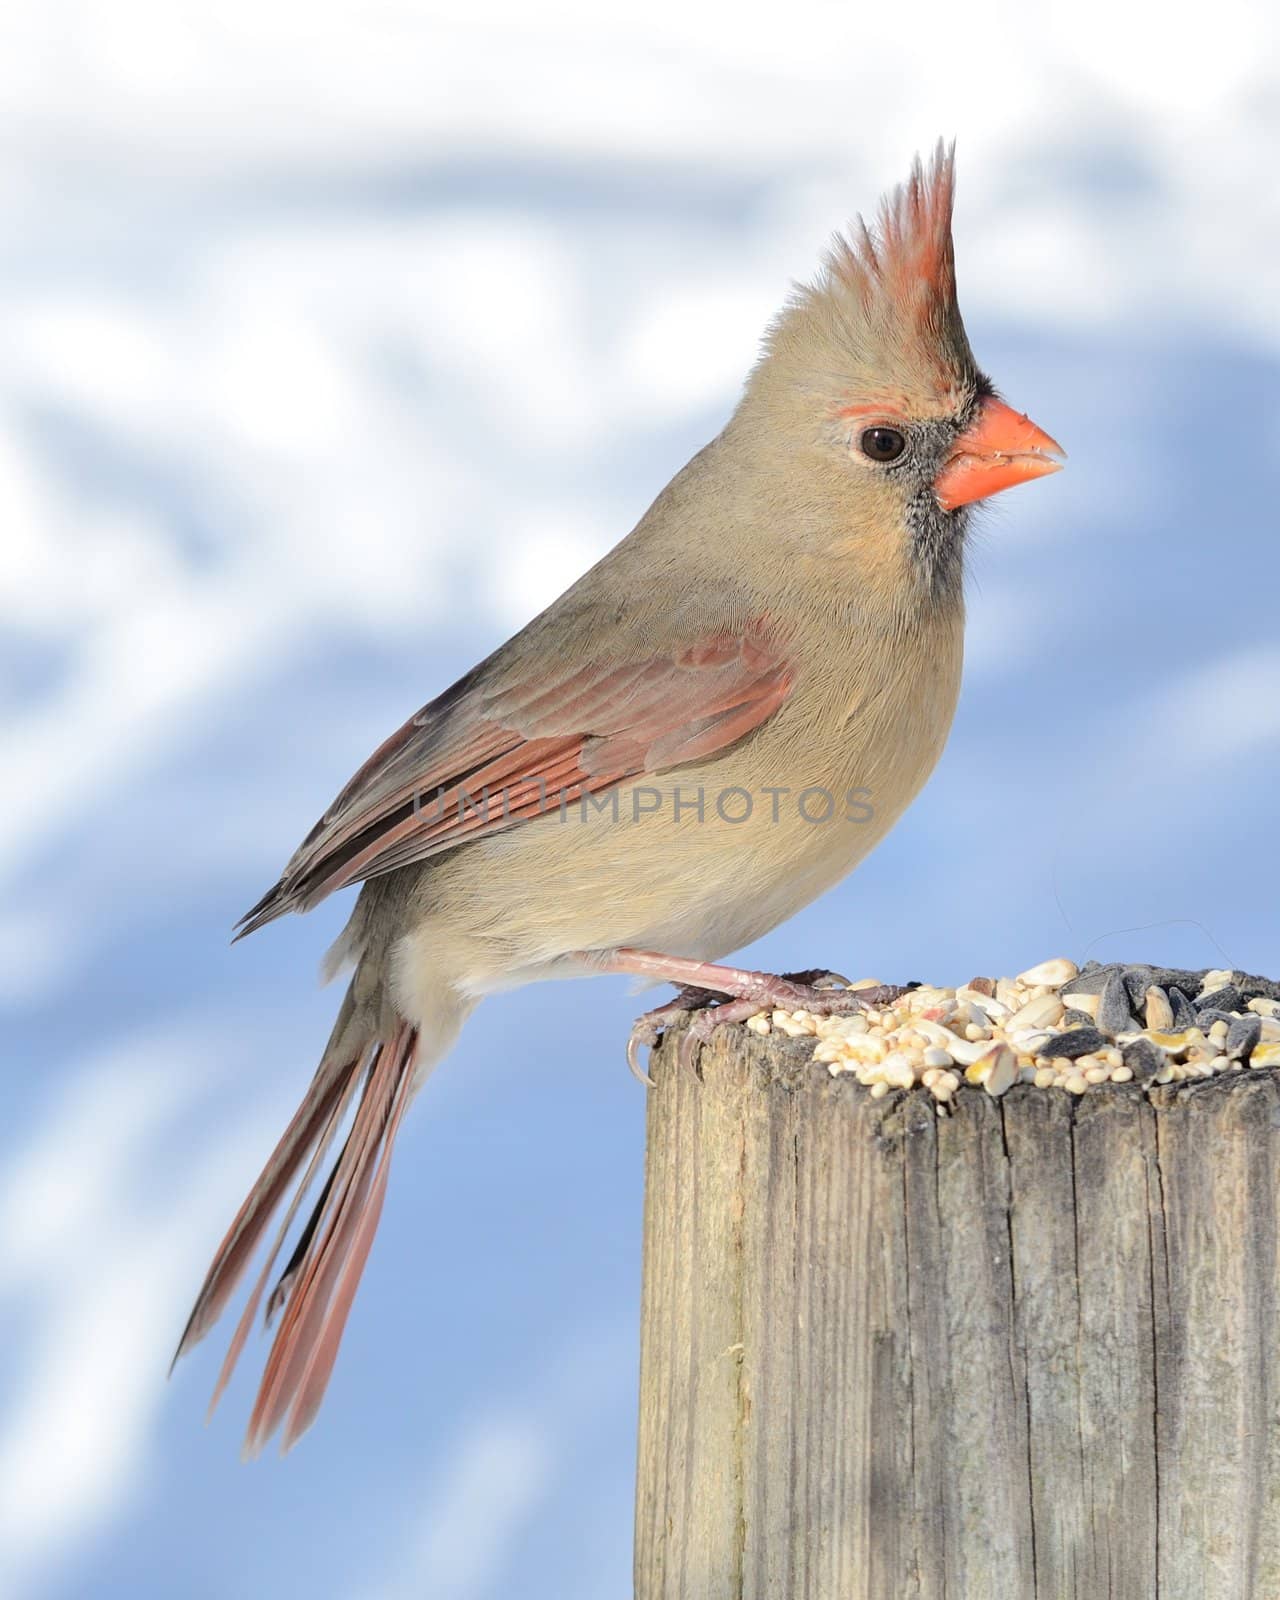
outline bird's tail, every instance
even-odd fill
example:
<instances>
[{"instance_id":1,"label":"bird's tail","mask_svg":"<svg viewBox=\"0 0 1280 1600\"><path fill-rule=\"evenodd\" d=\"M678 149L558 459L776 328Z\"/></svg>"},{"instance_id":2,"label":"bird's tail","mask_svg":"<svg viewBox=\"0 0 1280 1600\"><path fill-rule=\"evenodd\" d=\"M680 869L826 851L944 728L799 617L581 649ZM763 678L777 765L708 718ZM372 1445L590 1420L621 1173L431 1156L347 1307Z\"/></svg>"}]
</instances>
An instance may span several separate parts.
<instances>
[{"instance_id":1,"label":"bird's tail","mask_svg":"<svg viewBox=\"0 0 1280 1600\"><path fill-rule=\"evenodd\" d=\"M337 1350L380 1216L395 1134L413 1091L418 1041L416 1029L401 1020L378 1032L361 1022L365 1008L356 1009L352 982L319 1069L301 1103L218 1248L175 1354L174 1362L203 1337L221 1315L291 1184L295 1190L234 1334L209 1405L212 1414L241 1353L276 1260L306 1192L322 1166L354 1100L358 1099L350 1128L297 1245L267 1299L266 1322L282 1311L248 1426L244 1453L254 1456L283 1423L282 1450L288 1450L315 1418L332 1370Z\"/></svg>"}]
</instances>

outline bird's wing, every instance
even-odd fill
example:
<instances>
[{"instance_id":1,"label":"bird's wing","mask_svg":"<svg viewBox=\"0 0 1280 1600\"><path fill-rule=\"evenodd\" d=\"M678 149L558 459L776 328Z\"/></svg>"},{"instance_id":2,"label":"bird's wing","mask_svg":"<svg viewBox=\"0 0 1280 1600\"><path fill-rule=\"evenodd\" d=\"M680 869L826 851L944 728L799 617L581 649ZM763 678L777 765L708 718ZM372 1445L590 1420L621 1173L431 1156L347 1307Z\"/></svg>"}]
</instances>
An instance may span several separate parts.
<instances>
[{"instance_id":1,"label":"bird's wing","mask_svg":"<svg viewBox=\"0 0 1280 1600\"><path fill-rule=\"evenodd\" d=\"M290 861L279 881L240 922L240 937L289 910L307 909L333 891L527 821L634 776L657 773L719 752L764 723L785 701L792 687L793 669L762 623L636 660L605 659L513 677L495 656L423 709L380 747L348 784Z\"/></svg>"}]
</instances>

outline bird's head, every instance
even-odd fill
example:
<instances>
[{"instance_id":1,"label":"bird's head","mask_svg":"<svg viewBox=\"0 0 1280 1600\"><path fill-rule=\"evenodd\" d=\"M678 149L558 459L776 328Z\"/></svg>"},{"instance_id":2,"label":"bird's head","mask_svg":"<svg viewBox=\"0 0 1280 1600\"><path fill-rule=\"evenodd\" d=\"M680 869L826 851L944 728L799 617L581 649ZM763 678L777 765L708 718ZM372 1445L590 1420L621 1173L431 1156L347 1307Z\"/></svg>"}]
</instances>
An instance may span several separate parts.
<instances>
[{"instance_id":1,"label":"bird's head","mask_svg":"<svg viewBox=\"0 0 1280 1600\"><path fill-rule=\"evenodd\" d=\"M908 552L933 587L956 588L968 506L1013 485L1057 471L1062 450L1050 436L999 398L973 357L957 303L952 232L955 153L939 144L927 170L918 159L907 182L885 199L874 227L861 220L833 241L816 282L800 287L768 332L762 357L748 384L746 404L757 404L805 455L817 458L867 520L905 532Z\"/></svg>"}]
</instances>

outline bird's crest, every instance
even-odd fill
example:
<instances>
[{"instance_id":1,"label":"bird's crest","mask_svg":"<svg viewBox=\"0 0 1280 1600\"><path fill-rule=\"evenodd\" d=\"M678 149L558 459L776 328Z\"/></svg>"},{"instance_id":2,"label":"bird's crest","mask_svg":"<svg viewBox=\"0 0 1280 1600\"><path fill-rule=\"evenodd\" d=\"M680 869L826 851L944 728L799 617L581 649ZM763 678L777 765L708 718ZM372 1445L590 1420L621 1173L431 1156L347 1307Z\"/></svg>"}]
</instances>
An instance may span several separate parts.
<instances>
[{"instance_id":1,"label":"bird's crest","mask_svg":"<svg viewBox=\"0 0 1280 1600\"><path fill-rule=\"evenodd\" d=\"M951 228L954 190L954 148L939 142L927 167L917 157L908 180L884 198L873 226L859 216L847 233L838 234L825 254L817 282L801 287L768 334L765 356L797 378L826 384L834 377L856 390L875 384L905 392L927 408L949 409L956 391L972 384L977 372L958 309Z\"/></svg>"},{"instance_id":2,"label":"bird's crest","mask_svg":"<svg viewBox=\"0 0 1280 1600\"><path fill-rule=\"evenodd\" d=\"M882 201L874 232L859 215L849 236L837 235L824 261L828 290L836 283L859 296L869 314L874 311L876 300L887 298L899 311L912 313L930 326L943 323L954 313L957 301L951 228L954 196L954 145L946 147L939 141L927 172L917 156L909 178Z\"/></svg>"}]
</instances>

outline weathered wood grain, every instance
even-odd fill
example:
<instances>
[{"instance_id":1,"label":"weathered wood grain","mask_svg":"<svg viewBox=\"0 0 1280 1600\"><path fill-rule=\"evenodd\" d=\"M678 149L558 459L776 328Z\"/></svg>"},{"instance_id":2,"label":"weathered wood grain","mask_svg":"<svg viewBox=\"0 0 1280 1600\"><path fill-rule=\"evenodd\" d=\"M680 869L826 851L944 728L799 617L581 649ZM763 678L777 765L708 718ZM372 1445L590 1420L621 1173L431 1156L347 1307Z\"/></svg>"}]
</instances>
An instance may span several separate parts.
<instances>
[{"instance_id":1,"label":"weathered wood grain","mask_svg":"<svg viewBox=\"0 0 1280 1600\"><path fill-rule=\"evenodd\" d=\"M834 1078L810 1060L811 1043L723 1028L693 1074L661 1049L649 1102L635 1579L638 1600L1280 1600L1280 1268L1276 1197L1280 1094L1273 1073L1247 1071L1145 1095L1134 1086L1103 1086L1080 1098L1020 1085L999 1101L965 1090L945 1120L922 1091L875 1100L849 1076Z\"/></svg>"}]
</instances>

